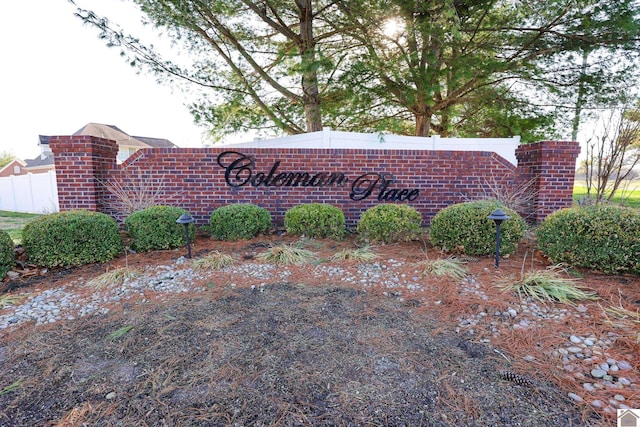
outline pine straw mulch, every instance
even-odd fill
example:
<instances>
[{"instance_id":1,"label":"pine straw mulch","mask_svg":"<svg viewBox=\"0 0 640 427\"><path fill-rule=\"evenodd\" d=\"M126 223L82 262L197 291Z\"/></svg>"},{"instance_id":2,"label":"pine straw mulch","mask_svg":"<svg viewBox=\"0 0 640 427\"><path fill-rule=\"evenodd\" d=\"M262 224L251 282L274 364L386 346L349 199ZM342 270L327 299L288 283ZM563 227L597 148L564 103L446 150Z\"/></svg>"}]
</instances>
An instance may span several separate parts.
<instances>
[{"instance_id":1,"label":"pine straw mulch","mask_svg":"<svg viewBox=\"0 0 640 427\"><path fill-rule=\"evenodd\" d=\"M494 286L502 278L519 275L523 267L544 268L546 263L528 242L496 270L490 258L471 260L466 265L490 299L482 300L460 292L459 282L445 277L428 276L420 279L426 290L397 292L375 287L367 288L312 274L313 266L287 267L293 273L285 280L258 287L255 278L247 277L235 287L223 286L227 277L219 271L210 272L217 286L189 293L148 295L143 299L113 306L109 313L41 326L26 324L0 334L0 426L500 426L586 426L615 425L615 414L595 413L587 403L576 403L567 397L568 391L581 395L586 402L598 398L606 402L620 392L631 407L640 407L639 392L604 389L586 396L581 384L586 381L582 372L564 372L557 357L548 356L553 348L566 343L570 334L606 336L610 331L620 336L607 355L634 364L628 376L637 382L640 347L634 332L606 317L602 308L605 304L635 307L640 303L640 280L630 277L611 277L586 271L579 284L598 292L602 300L583 303L589 316L573 317L525 330L505 326L498 337L477 327L473 334L458 326L458 316L501 310L520 304L516 295L503 293ZM244 242L223 243L201 238L194 243L194 258L217 250L251 263L267 245L294 240L275 235ZM109 264L48 273L44 278L6 286L15 293L40 291L82 278L86 280L125 263L124 257ZM391 259L404 261L407 275L414 275L417 261L447 257L423 242L373 247L381 263ZM129 255L129 266L167 265L185 253L181 250ZM316 241L313 249L325 260L341 248L355 246L349 238L345 242ZM356 269L354 261L332 262L345 269ZM528 354L537 356L532 363L524 359Z\"/></svg>"}]
</instances>

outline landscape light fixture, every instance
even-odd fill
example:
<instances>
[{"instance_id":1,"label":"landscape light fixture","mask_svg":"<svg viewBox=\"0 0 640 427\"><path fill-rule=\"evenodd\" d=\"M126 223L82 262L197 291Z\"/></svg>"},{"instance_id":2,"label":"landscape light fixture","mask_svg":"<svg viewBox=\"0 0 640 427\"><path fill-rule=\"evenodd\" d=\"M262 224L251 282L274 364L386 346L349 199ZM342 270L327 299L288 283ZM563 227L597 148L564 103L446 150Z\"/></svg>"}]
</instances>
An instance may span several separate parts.
<instances>
[{"instance_id":1,"label":"landscape light fixture","mask_svg":"<svg viewBox=\"0 0 640 427\"><path fill-rule=\"evenodd\" d=\"M496 225L496 236L495 259L495 264L496 268L499 268L500 237L501 231L500 232L501 223L506 220L511 219L505 212L498 208L491 213L487 218L494 221Z\"/></svg>"},{"instance_id":2,"label":"landscape light fixture","mask_svg":"<svg viewBox=\"0 0 640 427\"><path fill-rule=\"evenodd\" d=\"M188 253L187 257L191 259L191 252L189 234L189 224L193 223L194 219L190 215L185 213L180 216L176 221L176 223L185 225L186 244L187 244Z\"/></svg>"}]
</instances>

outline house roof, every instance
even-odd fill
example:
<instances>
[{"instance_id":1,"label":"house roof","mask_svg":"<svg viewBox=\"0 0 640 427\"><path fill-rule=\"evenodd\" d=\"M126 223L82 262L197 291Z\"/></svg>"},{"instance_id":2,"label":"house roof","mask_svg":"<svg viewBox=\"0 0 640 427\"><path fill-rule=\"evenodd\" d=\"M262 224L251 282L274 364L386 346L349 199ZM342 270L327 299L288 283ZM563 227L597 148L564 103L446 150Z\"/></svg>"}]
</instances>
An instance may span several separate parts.
<instances>
[{"instance_id":1,"label":"house roof","mask_svg":"<svg viewBox=\"0 0 640 427\"><path fill-rule=\"evenodd\" d=\"M74 135L89 135L117 141L118 145L123 145L131 147L144 148L161 148L176 147L176 145L167 139L135 136L131 136L116 126L96 123L89 123L72 134ZM49 145L50 136L39 135L40 144L45 145Z\"/></svg>"},{"instance_id":2,"label":"house roof","mask_svg":"<svg viewBox=\"0 0 640 427\"><path fill-rule=\"evenodd\" d=\"M2 174L2 172L9 169L13 169L13 167L18 165L22 167L24 167L26 166L25 162L19 159L12 159L8 164L1 168L0 169L0 174Z\"/></svg>"},{"instance_id":3,"label":"house roof","mask_svg":"<svg viewBox=\"0 0 640 427\"><path fill-rule=\"evenodd\" d=\"M99 137L116 141L120 145L124 145L132 147L145 148L149 146L147 144L129 135L114 125L107 125L95 123L89 123L74 133L73 135L89 135Z\"/></svg>"},{"instance_id":4,"label":"house roof","mask_svg":"<svg viewBox=\"0 0 640 427\"><path fill-rule=\"evenodd\" d=\"M35 168L53 166L54 164L54 158L53 154L49 153L45 154L44 153L33 159L26 159L25 161L26 165L25 168Z\"/></svg>"},{"instance_id":5,"label":"house roof","mask_svg":"<svg viewBox=\"0 0 640 427\"><path fill-rule=\"evenodd\" d=\"M176 147L176 145L167 139L161 138L144 137L138 136L131 137L139 140L151 147L156 148L167 148Z\"/></svg>"}]
</instances>

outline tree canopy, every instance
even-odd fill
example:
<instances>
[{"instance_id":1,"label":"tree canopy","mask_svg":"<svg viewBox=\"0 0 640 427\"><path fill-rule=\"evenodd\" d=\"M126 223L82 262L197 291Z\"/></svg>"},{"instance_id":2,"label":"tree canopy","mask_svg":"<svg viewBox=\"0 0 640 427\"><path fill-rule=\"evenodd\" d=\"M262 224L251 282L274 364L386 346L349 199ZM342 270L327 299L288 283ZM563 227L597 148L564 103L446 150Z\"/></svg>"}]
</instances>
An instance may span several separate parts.
<instances>
[{"instance_id":1,"label":"tree canopy","mask_svg":"<svg viewBox=\"0 0 640 427\"><path fill-rule=\"evenodd\" d=\"M3 152L0 152L0 169L4 168L6 166L10 163L15 159L15 155L13 153L5 151L1 151Z\"/></svg>"},{"instance_id":2,"label":"tree canopy","mask_svg":"<svg viewBox=\"0 0 640 427\"><path fill-rule=\"evenodd\" d=\"M112 46L119 46L132 64L151 69L161 80L184 81L200 89L198 99L190 107L197 122L206 123L217 134L266 129L292 134L320 130L324 126L356 131L386 131L417 135L508 136L516 134L536 138L575 117L579 125L580 112L591 105L602 106L616 101L624 90L624 82L637 75L640 46L640 6L637 0L552 0L541 2L522 0L293 0L134 0L150 23L166 32L182 49L191 53L190 63L176 64L89 10L77 9L81 19L101 29L101 36Z\"/></svg>"}]
</instances>

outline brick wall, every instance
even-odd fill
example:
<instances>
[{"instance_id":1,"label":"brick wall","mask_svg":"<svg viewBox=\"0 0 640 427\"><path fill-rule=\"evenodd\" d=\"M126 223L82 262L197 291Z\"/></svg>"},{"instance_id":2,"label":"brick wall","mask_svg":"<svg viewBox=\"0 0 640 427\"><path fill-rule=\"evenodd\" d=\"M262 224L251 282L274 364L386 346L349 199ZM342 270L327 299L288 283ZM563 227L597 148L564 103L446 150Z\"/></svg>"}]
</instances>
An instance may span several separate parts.
<instances>
[{"instance_id":1,"label":"brick wall","mask_svg":"<svg viewBox=\"0 0 640 427\"><path fill-rule=\"evenodd\" d=\"M61 210L83 208L102 211L115 216L113 195L105 191L102 182L138 177L148 184L160 189L170 203L187 209L200 225L206 224L212 211L219 207L234 203L254 203L270 211L276 223L282 223L285 211L298 204L317 202L329 203L342 209L349 225L353 226L365 210L380 203L390 202L405 203L414 207L422 214L426 225L441 208L455 203L482 198L490 193L489 186L513 186L530 176L538 176L538 206L533 208L536 220L540 220L554 209L571 205L570 190L573 184L577 143L555 142L541 142L519 151L524 166L517 168L495 153L475 151L468 152L448 151L279 148L168 148L140 150L121 165L116 165L115 142L88 136L52 137L50 145L55 156ZM235 151L220 157L224 151Z\"/></svg>"}]
</instances>

